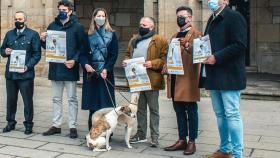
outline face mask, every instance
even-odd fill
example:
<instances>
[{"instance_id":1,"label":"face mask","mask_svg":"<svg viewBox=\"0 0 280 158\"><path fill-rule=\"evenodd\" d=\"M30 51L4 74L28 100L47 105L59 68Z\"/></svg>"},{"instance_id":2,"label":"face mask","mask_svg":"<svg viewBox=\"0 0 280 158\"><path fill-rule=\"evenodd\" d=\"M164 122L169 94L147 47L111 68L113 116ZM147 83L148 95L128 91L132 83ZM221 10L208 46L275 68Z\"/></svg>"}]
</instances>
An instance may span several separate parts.
<instances>
[{"instance_id":1,"label":"face mask","mask_svg":"<svg viewBox=\"0 0 280 158\"><path fill-rule=\"evenodd\" d=\"M210 9L213 11L217 11L220 7L218 3L218 0L209 0L208 3L209 10Z\"/></svg>"},{"instance_id":2,"label":"face mask","mask_svg":"<svg viewBox=\"0 0 280 158\"><path fill-rule=\"evenodd\" d=\"M58 16L60 20L66 20L68 17L67 13L68 14L67 12L59 11L59 15Z\"/></svg>"},{"instance_id":3,"label":"face mask","mask_svg":"<svg viewBox=\"0 0 280 158\"><path fill-rule=\"evenodd\" d=\"M178 17L177 20L177 24L180 28L186 25L186 21L184 20L187 18L183 17Z\"/></svg>"},{"instance_id":4,"label":"face mask","mask_svg":"<svg viewBox=\"0 0 280 158\"><path fill-rule=\"evenodd\" d=\"M96 16L95 21L98 26L103 26L104 25L106 20L105 17L97 17Z\"/></svg>"},{"instance_id":5,"label":"face mask","mask_svg":"<svg viewBox=\"0 0 280 158\"><path fill-rule=\"evenodd\" d=\"M22 22L16 21L15 23L15 27L20 30L20 29L24 28L25 24L24 26L24 22Z\"/></svg>"},{"instance_id":6,"label":"face mask","mask_svg":"<svg viewBox=\"0 0 280 158\"><path fill-rule=\"evenodd\" d=\"M139 33L142 37L143 36L149 33L150 31L150 29L148 28L139 27Z\"/></svg>"}]
</instances>

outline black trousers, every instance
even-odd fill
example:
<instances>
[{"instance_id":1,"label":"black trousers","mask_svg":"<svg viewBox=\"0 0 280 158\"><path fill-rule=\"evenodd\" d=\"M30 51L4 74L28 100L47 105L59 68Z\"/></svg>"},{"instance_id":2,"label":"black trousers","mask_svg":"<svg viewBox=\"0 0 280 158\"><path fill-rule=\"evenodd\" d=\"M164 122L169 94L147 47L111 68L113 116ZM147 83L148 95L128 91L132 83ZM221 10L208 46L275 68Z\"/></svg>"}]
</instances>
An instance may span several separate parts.
<instances>
[{"instance_id":1,"label":"black trousers","mask_svg":"<svg viewBox=\"0 0 280 158\"><path fill-rule=\"evenodd\" d=\"M92 126L92 116L95 112L95 110L89 110L89 115L88 122L88 126L89 132Z\"/></svg>"},{"instance_id":2,"label":"black trousers","mask_svg":"<svg viewBox=\"0 0 280 158\"><path fill-rule=\"evenodd\" d=\"M34 113L33 104L34 83L34 79L29 79L27 80L6 80L7 103L7 112L6 119L8 123L8 125L15 126L17 122L16 123L15 117L17 110L18 93L20 92L21 93L24 105L24 114L25 120L23 123L26 129L27 128L33 128L33 117Z\"/></svg>"},{"instance_id":3,"label":"black trousers","mask_svg":"<svg viewBox=\"0 0 280 158\"><path fill-rule=\"evenodd\" d=\"M176 113L178 127L179 139L182 140L186 139L187 136L189 136L189 139L194 140L197 138L198 132L198 107L196 102L181 102L173 101L173 106Z\"/></svg>"}]
</instances>

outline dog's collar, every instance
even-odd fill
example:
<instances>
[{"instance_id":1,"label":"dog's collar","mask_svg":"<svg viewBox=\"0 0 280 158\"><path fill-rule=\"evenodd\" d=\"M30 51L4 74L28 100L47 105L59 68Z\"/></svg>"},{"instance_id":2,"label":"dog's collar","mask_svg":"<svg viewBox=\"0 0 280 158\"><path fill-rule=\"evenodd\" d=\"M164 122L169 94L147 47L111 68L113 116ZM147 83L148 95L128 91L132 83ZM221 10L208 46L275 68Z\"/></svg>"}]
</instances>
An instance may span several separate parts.
<instances>
[{"instance_id":1,"label":"dog's collar","mask_svg":"<svg viewBox=\"0 0 280 158\"><path fill-rule=\"evenodd\" d=\"M129 104L136 105L137 107L138 104L131 103Z\"/></svg>"}]
</instances>

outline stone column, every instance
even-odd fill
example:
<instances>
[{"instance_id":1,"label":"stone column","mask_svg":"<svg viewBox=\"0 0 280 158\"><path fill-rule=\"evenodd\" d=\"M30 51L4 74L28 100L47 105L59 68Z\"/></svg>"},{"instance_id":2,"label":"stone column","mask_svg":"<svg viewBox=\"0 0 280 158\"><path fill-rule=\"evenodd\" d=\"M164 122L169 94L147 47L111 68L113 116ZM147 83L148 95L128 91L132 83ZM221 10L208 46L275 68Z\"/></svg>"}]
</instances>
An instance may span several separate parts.
<instances>
[{"instance_id":1,"label":"stone column","mask_svg":"<svg viewBox=\"0 0 280 158\"><path fill-rule=\"evenodd\" d=\"M256 44L255 51L256 55L252 57L256 57L256 60L258 71L259 72L265 73L280 74L280 46L280 4L279 0L262 0L256 2L258 3L251 2L252 7L251 8L256 10L255 14L251 15L255 17L252 17L256 25L255 30L256 31L255 38L256 42L253 44Z\"/></svg>"},{"instance_id":2,"label":"stone column","mask_svg":"<svg viewBox=\"0 0 280 158\"><path fill-rule=\"evenodd\" d=\"M250 43L248 43L248 45L250 48L250 66L255 67L257 67L256 58L257 58L256 47L257 44L256 43L257 35L256 37L257 25L257 1L250 1L250 24L247 25L250 25Z\"/></svg>"}]
</instances>

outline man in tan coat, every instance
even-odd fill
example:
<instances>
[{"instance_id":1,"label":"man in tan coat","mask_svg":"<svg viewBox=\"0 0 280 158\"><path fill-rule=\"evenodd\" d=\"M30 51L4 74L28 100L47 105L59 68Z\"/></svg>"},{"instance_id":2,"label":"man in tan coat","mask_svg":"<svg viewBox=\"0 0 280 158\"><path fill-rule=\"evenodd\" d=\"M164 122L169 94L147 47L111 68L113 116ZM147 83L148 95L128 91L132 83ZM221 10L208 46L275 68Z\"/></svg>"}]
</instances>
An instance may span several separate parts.
<instances>
[{"instance_id":1,"label":"man in tan coat","mask_svg":"<svg viewBox=\"0 0 280 158\"><path fill-rule=\"evenodd\" d=\"M195 141L197 137L198 127L198 107L196 102L200 100L200 92L198 87L199 81L199 74L200 64L192 64L192 47L193 39L198 38L202 34L194 28L191 24L192 20L192 9L184 6L180 6L176 11L177 19L177 23L181 30L175 34L172 38L179 38L181 49L181 53L184 72L184 75L168 75L167 84L168 88L167 92L168 98L172 98L173 104L174 109L176 113L178 127L179 139L176 143L168 147L163 149L167 151L184 150L184 155L189 155L194 154L196 150ZM189 137L188 144L186 140L187 135ZM187 115L185 114L187 110ZM163 71L166 73L166 70Z\"/></svg>"},{"instance_id":2,"label":"man in tan coat","mask_svg":"<svg viewBox=\"0 0 280 158\"><path fill-rule=\"evenodd\" d=\"M151 147L157 147L158 143L159 131L159 104L158 100L159 94L159 90L164 89L164 79L161 73L163 66L165 63L168 44L166 39L159 35L155 34L155 22L153 18L149 17L143 17L140 21L139 34L131 39L129 43L128 48L126 52L125 59L128 59L140 57L144 57L146 61L144 65L147 69L147 72L150 79L152 90L146 91L141 91L138 103L137 119L138 123L138 129L136 135L131 138L131 143L147 142L146 134L147 136L147 105L149 106L150 116L151 145ZM124 68L127 64L123 62Z\"/></svg>"}]
</instances>

